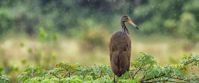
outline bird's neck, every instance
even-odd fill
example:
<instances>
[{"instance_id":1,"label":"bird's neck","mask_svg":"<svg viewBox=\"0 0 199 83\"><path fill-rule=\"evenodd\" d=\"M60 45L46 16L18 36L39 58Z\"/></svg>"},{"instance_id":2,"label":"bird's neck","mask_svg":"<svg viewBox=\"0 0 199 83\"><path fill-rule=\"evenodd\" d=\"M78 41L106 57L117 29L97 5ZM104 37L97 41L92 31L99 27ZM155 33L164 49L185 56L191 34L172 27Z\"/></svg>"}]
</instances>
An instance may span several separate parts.
<instances>
[{"instance_id":1,"label":"bird's neck","mask_svg":"<svg viewBox=\"0 0 199 83\"><path fill-rule=\"evenodd\" d=\"M129 32L126 26L124 21L121 21L122 31L123 32L127 33L128 35Z\"/></svg>"}]
</instances>

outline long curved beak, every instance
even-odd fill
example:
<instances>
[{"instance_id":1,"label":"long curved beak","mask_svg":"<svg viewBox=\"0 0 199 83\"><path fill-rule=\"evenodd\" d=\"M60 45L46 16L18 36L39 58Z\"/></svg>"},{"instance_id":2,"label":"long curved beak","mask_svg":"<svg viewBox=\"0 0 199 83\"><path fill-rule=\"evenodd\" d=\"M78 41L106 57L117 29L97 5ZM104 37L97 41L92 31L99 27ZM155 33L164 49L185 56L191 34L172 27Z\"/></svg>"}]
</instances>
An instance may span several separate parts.
<instances>
[{"instance_id":1,"label":"long curved beak","mask_svg":"<svg viewBox=\"0 0 199 83\"><path fill-rule=\"evenodd\" d=\"M128 23L132 25L137 29L139 30L139 28L133 21L129 20Z\"/></svg>"}]
</instances>

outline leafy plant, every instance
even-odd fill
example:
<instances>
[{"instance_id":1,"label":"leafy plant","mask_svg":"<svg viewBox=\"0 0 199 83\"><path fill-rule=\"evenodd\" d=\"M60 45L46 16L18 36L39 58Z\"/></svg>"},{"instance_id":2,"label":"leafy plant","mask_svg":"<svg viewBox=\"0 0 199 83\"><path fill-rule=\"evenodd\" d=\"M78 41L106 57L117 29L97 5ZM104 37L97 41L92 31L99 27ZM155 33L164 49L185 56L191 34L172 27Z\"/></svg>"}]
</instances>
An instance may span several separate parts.
<instances>
[{"instance_id":1,"label":"leafy plant","mask_svg":"<svg viewBox=\"0 0 199 83\"><path fill-rule=\"evenodd\" d=\"M191 82L191 83L195 82L199 82L199 77L195 74L190 74L188 68L191 67L196 66L196 68L198 68L199 60L199 55L185 56L179 64L174 64L162 66L159 65L151 55L144 53L140 53L139 57L136 58L132 63L130 71L126 72L123 76L119 77L117 80L118 83L137 83L141 82L142 83L163 82ZM113 74L111 70L110 66L104 65L84 66L76 64L74 64L58 63L54 68L50 69L44 69L40 67L36 67L30 66L23 72L18 76L18 81L21 82L31 82L52 83L81 83L85 82L92 83L111 83L113 80Z\"/></svg>"},{"instance_id":2,"label":"leafy plant","mask_svg":"<svg viewBox=\"0 0 199 83\"><path fill-rule=\"evenodd\" d=\"M0 74L0 83L9 83L10 79L5 75Z\"/></svg>"},{"instance_id":3,"label":"leafy plant","mask_svg":"<svg viewBox=\"0 0 199 83\"><path fill-rule=\"evenodd\" d=\"M3 74L3 68L0 67L0 83L8 83L10 81L9 77Z\"/></svg>"}]
</instances>

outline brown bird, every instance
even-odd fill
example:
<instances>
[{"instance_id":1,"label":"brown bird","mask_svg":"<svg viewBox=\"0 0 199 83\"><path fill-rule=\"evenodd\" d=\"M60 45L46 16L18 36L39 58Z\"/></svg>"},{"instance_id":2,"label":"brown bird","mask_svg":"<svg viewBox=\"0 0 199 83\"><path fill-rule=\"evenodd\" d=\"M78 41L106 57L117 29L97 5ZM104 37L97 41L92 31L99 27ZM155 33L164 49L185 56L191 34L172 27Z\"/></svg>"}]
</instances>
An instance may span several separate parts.
<instances>
[{"instance_id":1,"label":"brown bird","mask_svg":"<svg viewBox=\"0 0 199 83\"><path fill-rule=\"evenodd\" d=\"M126 23L128 23L132 25L138 29L137 25L133 22L129 16L122 16L121 18L121 22L122 30L117 32L112 35L109 46L110 54L110 58L111 66L112 70L115 75L114 74L114 82L116 82L115 80L115 76L116 74L119 77L127 71L129 70L130 65L131 49L131 40L128 34L129 34L129 32L125 24Z\"/></svg>"}]
</instances>

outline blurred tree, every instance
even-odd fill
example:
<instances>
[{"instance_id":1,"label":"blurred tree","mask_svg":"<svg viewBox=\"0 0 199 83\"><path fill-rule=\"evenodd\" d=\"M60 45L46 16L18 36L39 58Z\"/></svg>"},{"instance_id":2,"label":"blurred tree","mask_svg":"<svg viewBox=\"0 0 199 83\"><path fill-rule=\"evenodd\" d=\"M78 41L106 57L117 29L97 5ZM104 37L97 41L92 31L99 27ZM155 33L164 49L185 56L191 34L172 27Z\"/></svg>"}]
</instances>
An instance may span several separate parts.
<instances>
[{"instance_id":1,"label":"blurred tree","mask_svg":"<svg viewBox=\"0 0 199 83\"><path fill-rule=\"evenodd\" d=\"M6 13L10 13L9 12L2 10L0 12L0 36L4 36L6 32L7 33L11 28L12 30L13 24L13 20L12 22L13 18L8 15L11 15Z\"/></svg>"},{"instance_id":2,"label":"blurred tree","mask_svg":"<svg viewBox=\"0 0 199 83\"><path fill-rule=\"evenodd\" d=\"M178 34L182 37L184 37L191 41L192 43L187 45L184 47L186 51L187 50L191 50L191 47L192 49L199 40L199 32L198 34L199 29L198 28L199 26L198 26L195 18L194 15L188 12L186 12L182 14L180 18L178 29Z\"/></svg>"},{"instance_id":3,"label":"blurred tree","mask_svg":"<svg viewBox=\"0 0 199 83\"><path fill-rule=\"evenodd\" d=\"M71 29L78 29L82 27L82 23L84 23L85 19L89 19L95 22L96 26L100 24L104 24L108 30L111 30L116 25L112 25L119 19L115 19L122 15L127 14L133 17L138 23L142 28L142 34L145 35L151 34L155 34L172 35L179 36L182 34L175 33L180 31L178 27L182 26L183 22L185 22L181 20L187 16L186 13L187 12L194 18L194 22L197 23L199 22L199 11L198 0L167 0L163 1L155 0L102 0L74 0L70 1L66 0L33 0L35 1L29 0L0 0L0 16L1 18L0 23L1 35L6 32L10 30L14 30L14 32L18 32L18 31L27 33L30 35L38 34L39 27L45 27L45 29L56 32L66 33L67 35L71 33ZM191 24L195 26L188 26L191 27L195 27L191 31L199 32L198 29L198 25ZM82 34L80 29L78 34ZM184 35L180 37L185 37ZM197 34L192 34L195 35Z\"/></svg>"}]
</instances>

